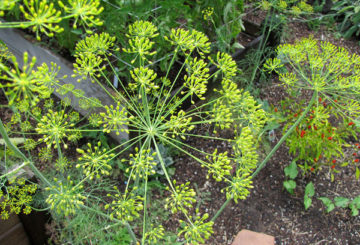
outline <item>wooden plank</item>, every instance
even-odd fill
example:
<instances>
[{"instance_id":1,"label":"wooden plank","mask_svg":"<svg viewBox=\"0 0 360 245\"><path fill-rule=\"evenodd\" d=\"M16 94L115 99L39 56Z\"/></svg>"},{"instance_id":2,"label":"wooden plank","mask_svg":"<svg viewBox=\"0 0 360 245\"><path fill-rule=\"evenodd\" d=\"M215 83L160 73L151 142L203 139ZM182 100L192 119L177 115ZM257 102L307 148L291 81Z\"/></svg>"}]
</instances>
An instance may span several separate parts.
<instances>
[{"instance_id":1,"label":"wooden plank","mask_svg":"<svg viewBox=\"0 0 360 245\"><path fill-rule=\"evenodd\" d=\"M17 215L10 215L9 219L5 220L4 220L0 218L0 236L19 223L20 223L20 221Z\"/></svg>"},{"instance_id":2,"label":"wooden plank","mask_svg":"<svg viewBox=\"0 0 360 245\"><path fill-rule=\"evenodd\" d=\"M59 56L42 47L36 45L23 38L21 32L13 29L0 29L0 39L7 45L9 49L15 56L21 68L23 64L23 53L28 52L30 58L34 56L37 58L36 66L40 66L43 62L50 66L52 61L62 68L58 73L58 77L62 77L65 75L68 77L64 81L60 80L60 84L69 83L74 85L76 89L80 89L84 91L86 96L97 98L101 101L103 105L110 105L114 103L110 96L97 84L93 83L89 80L83 80L79 83L76 78L72 77L73 73L73 68L71 63ZM76 109L80 113L85 116L87 115L88 111L84 110L78 106L78 98L69 93L63 96L55 92L55 95L60 98L69 97L71 100L72 107ZM128 139L128 134L124 132L119 132L121 135L117 135L113 131L110 136L120 143ZM124 125L124 129L128 127ZM97 112L99 112L99 108Z\"/></svg>"},{"instance_id":3,"label":"wooden plank","mask_svg":"<svg viewBox=\"0 0 360 245\"><path fill-rule=\"evenodd\" d=\"M22 223L23 226L26 233L28 234L28 238L32 244L38 244L40 245L47 244L48 238L49 240L49 235L47 234L46 225L51 219L51 214L46 211L32 211L31 213L27 215L23 214L19 214L19 218Z\"/></svg>"},{"instance_id":4,"label":"wooden plank","mask_svg":"<svg viewBox=\"0 0 360 245\"><path fill-rule=\"evenodd\" d=\"M0 244L19 245L30 245L30 242L24 229L22 224L16 214L11 214L8 220L0 220L1 233L0 234Z\"/></svg>"}]
</instances>

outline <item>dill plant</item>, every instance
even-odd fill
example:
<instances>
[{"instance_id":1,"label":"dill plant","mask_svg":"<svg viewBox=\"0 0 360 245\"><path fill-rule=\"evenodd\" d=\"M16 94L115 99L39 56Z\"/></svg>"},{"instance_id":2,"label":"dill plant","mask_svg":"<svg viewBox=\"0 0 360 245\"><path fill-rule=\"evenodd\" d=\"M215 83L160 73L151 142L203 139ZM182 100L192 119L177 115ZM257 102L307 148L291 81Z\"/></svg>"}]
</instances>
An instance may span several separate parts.
<instances>
[{"instance_id":1,"label":"dill plant","mask_svg":"<svg viewBox=\"0 0 360 245\"><path fill-rule=\"evenodd\" d=\"M183 237L187 243L197 244L204 243L212 234L215 217L209 220L210 214L201 212L194 208L196 193L189 182L185 183L173 181L168 172L159 145L173 147L183 154L191 157L208 171L208 176L227 185L223 190L228 201L232 200L236 202L247 197L252 186L251 173L257 166L257 155L256 148L258 135L266 122L267 116L254 99L248 92L238 88L234 80L237 70L236 64L229 54L219 52L215 55L210 55L210 43L204 34L195 30L173 29L164 38L172 47L172 58L165 73L158 73L151 59L156 54L155 47L159 35L157 27L148 21L138 21L128 26L128 46L119 49L114 38L105 33L92 35L80 41L76 46L74 73L80 83L85 78L100 85L112 98L115 106L102 105L100 101L92 98L86 98L83 91L75 90L71 84L60 85L56 78L56 72L49 76L49 67L45 64L37 68L31 67L32 72L22 72L18 70L7 69L5 65L0 66L1 70L7 74L1 77L9 82L1 85L9 101L16 106L20 103L16 94L22 84L17 82L15 74L21 73L22 79L32 86L21 87L22 100L29 100L28 107L20 117L25 118L32 118L37 122L31 132L40 135L39 144L45 144L48 149L52 149L57 158L56 165L60 167L61 178L49 178L51 172L43 173L39 171L33 159L27 157L8 140L6 144L25 160L29 161L29 165L41 182L41 186L46 197L44 201L55 215L74 216L81 210L86 210L125 226L134 240L146 244L155 244L164 238L165 230L162 226L148 225L149 215L147 203L148 184L155 171L156 163L155 158L159 161L167 182L168 197L164 200L164 208L174 213L179 212L183 215L177 235ZM125 132L133 136L127 141L111 148L99 143L94 146L90 144L82 149L76 149L79 156L75 159L68 159L66 153L74 133L80 139L87 130L118 133ZM89 109L89 125L79 127L82 119L68 108L70 98L64 98L60 106L51 108L51 104L36 116L32 113L42 97L49 97L38 89L51 84L51 91L60 91L64 95L71 93L82 100L81 107ZM120 158L127 168L123 174L128 177L124 186L112 182L113 188L107 188L107 199L95 192L89 193L91 189L96 189L103 180L107 180L113 166L113 161ZM183 141L190 137L214 140L220 144L224 142L233 146L230 152L219 152L216 148L212 153L187 144ZM121 81L111 60L119 58L122 52L133 56L131 63L134 68L129 69L131 81ZM220 88L215 89L216 99L206 100L208 82L215 78L220 79ZM196 134L195 128L202 125L210 125L213 131L209 136ZM120 88L115 90L112 81L112 74L119 80ZM0 131L4 138L8 139L8 135L1 122ZM194 105L188 109L182 108L187 99ZM208 73L212 64L219 69L213 74ZM232 130L233 136L226 138L222 132ZM102 108L102 112L98 113L92 111L93 106ZM103 209L90 208L94 203ZM174 66L179 59L183 61L179 66ZM137 227L136 234L132 231L132 227ZM35 143L29 141L27 148ZM132 154L127 152L132 149L136 149ZM10 126L10 134L15 132ZM202 102L197 105L196 98Z\"/></svg>"},{"instance_id":2,"label":"dill plant","mask_svg":"<svg viewBox=\"0 0 360 245\"><path fill-rule=\"evenodd\" d=\"M291 180L286 180L283 184L286 190L292 194L296 186L295 179L298 173L297 165L303 170L303 174L327 169L333 182L335 178L333 174L339 172L337 168L349 165L343 152L343 148L351 146L345 141L351 136L357 139L359 132L360 103L359 105L360 73L359 67L360 57L356 54L350 55L348 51L341 47L337 47L329 42L318 42L311 37L298 41L294 44L282 44L277 49L277 58L267 60L264 68L277 73L282 84L286 89L290 96L283 104L284 116L286 123L284 127L284 135L272 152L272 154L285 139L290 153L295 156L295 160L284 169L285 175ZM310 207L315 191L313 183L309 182L305 187L304 204L306 210ZM305 99L294 104L294 96L298 97L304 92L310 92L312 99ZM325 205L332 205L331 200L325 197L320 198ZM359 170L356 161L353 161L357 179L359 175Z\"/></svg>"},{"instance_id":3,"label":"dill plant","mask_svg":"<svg viewBox=\"0 0 360 245\"><path fill-rule=\"evenodd\" d=\"M288 101L284 103L284 112L287 122L283 130L286 131L297 122L295 129L286 140L290 152L301 162L300 166L305 172L318 170L325 166L332 172L336 172L335 167L341 165L341 161L335 160L344 157L343 148L346 144L346 139L352 136L356 139L359 132L359 126L360 106L359 102L360 76L359 66L360 58L357 54L350 55L348 51L341 47L337 47L329 42L323 42L319 43L310 36L292 44L282 44L277 49L277 58L267 60L264 68L276 71L282 84L290 95ZM303 100L297 105L293 103L294 97L305 92L309 91L312 95L311 100Z\"/></svg>"}]
</instances>

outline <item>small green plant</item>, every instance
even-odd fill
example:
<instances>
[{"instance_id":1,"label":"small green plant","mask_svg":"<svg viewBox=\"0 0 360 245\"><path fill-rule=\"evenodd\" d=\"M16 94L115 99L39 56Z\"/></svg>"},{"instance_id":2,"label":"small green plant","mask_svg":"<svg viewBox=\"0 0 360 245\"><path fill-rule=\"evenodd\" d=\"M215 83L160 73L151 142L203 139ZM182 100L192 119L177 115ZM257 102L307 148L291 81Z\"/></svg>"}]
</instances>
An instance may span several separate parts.
<instances>
[{"instance_id":1,"label":"small green plant","mask_svg":"<svg viewBox=\"0 0 360 245\"><path fill-rule=\"evenodd\" d=\"M296 156L295 160L301 160L300 166L304 172L313 172L323 168L324 166L328 167L333 180L333 174L339 171L335 168L343 165L340 159L344 159L343 147L348 145L345 140L351 136L357 139L357 134L358 130L354 122L347 118L343 118L343 121L333 120L340 117L338 109L329 104L329 102L319 97L317 103L311 109L310 115L298 125L294 134L292 134L287 138L287 142L290 153ZM293 103L294 99L292 96L282 102L282 113L288 122L284 128L284 133L289 128L303 110L305 106L304 101L296 104ZM335 99L335 103L339 100Z\"/></svg>"},{"instance_id":2,"label":"small green plant","mask_svg":"<svg viewBox=\"0 0 360 245\"><path fill-rule=\"evenodd\" d=\"M288 166L284 168L284 172L286 177L290 179L284 181L283 184L284 188L291 194L294 195L294 191L297 185L295 181L295 177L296 178L298 174L297 165L295 161L292 161ZM312 202L312 198L315 194L315 190L314 186L312 182L310 182L306 185L304 193L304 201L303 201L305 209L307 209L311 206Z\"/></svg>"},{"instance_id":3,"label":"small green plant","mask_svg":"<svg viewBox=\"0 0 360 245\"><path fill-rule=\"evenodd\" d=\"M311 206L312 202L312 198L315 194L315 190L314 186L312 182L310 182L306 185L305 189L304 198L304 206L306 210Z\"/></svg>"},{"instance_id":4,"label":"small green plant","mask_svg":"<svg viewBox=\"0 0 360 245\"><path fill-rule=\"evenodd\" d=\"M294 194L294 190L296 187L296 183L294 179L296 178L298 174L297 165L295 161L292 161L288 166L284 168L284 172L286 177L290 179L284 181L283 184L284 188L291 194L293 195Z\"/></svg>"},{"instance_id":5,"label":"small green plant","mask_svg":"<svg viewBox=\"0 0 360 245\"><path fill-rule=\"evenodd\" d=\"M171 165L175 164L173 158L170 153L171 151L172 150L166 147L162 144L158 144L160 145L158 147L159 151L163 157L163 161L166 168L170 176L172 176L175 172L175 168L171 168ZM162 175L164 175L165 174L163 170L162 169L161 163L159 158L155 156L154 160L156 163L155 170L157 174ZM155 153L155 149L151 149L151 152Z\"/></svg>"},{"instance_id":6,"label":"small green plant","mask_svg":"<svg viewBox=\"0 0 360 245\"><path fill-rule=\"evenodd\" d=\"M322 202L325 206L327 208L326 211L328 213L335 209L335 207L345 208L349 208L351 210L351 214L352 216L356 216L359 214L360 204L360 196L358 196L352 199L352 200L348 198L337 196L339 197L335 197L333 201L327 197L319 197L318 199L322 201Z\"/></svg>"}]
</instances>

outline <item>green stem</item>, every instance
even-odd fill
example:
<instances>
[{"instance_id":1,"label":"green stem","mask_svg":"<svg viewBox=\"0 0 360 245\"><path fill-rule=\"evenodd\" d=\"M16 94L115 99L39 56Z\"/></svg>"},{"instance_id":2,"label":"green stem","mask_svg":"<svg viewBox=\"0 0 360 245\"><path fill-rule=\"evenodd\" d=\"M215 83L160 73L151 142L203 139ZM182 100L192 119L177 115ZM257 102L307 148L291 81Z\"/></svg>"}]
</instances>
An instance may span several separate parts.
<instances>
[{"instance_id":1,"label":"green stem","mask_svg":"<svg viewBox=\"0 0 360 245\"><path fill-rule=\"evenodd\" d=\"M217 212L211 219L210 221L215 221L218 217L223 211L227 206L233 198L232 196L231 198L227 199L220 208Z\"/></svg>"},{"instance_id":2,"label":"green stem","mask_svg":"<svg viewBox=\"0 0 360 245\"><path fill-rule=\"evenodd\" d=\"M6 144L15 154L16 155L26 162L28 162L31 169L37 177L41 179L47 186L51 187L53 186L46 178L35 166L32 161L29 160L16 146L11 143L10 139L7 134L1 119L0 120L0 133L2 136Z\"/></svg>"},{"instance_id":3,"label":"green stem","mask_svg":"<svg viewBox=\"0 0 360 245\"><path fill-rule=\"evenodd\" d=\"M253 172L252 177L253 179L266 164L268 161L286 139L293 131L305 117L310 110L312 106L316 100L318 93L319 92L315 91L307 107L300 117L297 120L292 126L282 137L279 141L258 167L254 173Z\"/></svg>"},{"instance_id":4,"label":"green stem","mask_svg":"<svg viewBox=\"0 0 360 245\"><path fill-rule=\"evenodd\" d=\"M143 225L143 229L142 240L141 244L145 245L143 244L145 244L146 225L147 211L147 196L148 198L147 191L148 179L148 175L146 172L145 183L145 187L144 194L145 192L144 205L144 210Z\"/></svg>"}]
</instances>

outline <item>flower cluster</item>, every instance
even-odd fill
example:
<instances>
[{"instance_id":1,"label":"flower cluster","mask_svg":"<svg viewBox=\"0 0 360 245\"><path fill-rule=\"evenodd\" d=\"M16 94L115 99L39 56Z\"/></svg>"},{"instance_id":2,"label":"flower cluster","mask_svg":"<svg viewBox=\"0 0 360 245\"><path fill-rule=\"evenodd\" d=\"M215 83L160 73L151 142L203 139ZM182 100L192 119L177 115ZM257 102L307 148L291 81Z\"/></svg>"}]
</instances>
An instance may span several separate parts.
<instances>
[{"instance_id":1,"label":"flower cluster","mask_svg":"<svg viewBox=\"0 0 360 245\"><path fill-rule=\"evenodd\" d=\"M39 97L42 98L48 98L53 91L43 84L48 81L45 74L48 73L44 68L47 65L43 64L38 70L34 72L34 69L36 61L36 57L32 57L29 61L29 56L26 51L23 55L23 60L24 64L20 69L19 64L14 56L11 57L14 68L12 69L4 64L0 62L0 71L3 71L5 74L0 75L0 78L10 82L4 84L0 84L0 88L5 88L5 92L8 97L9 95L9 105L13 104L14 102L25 101L30 105L35 105L39 101Z\"/></svg>"},{"instance_id":2,"label":"flower cluster","mask_svg":"<svg viewBox=\"0 0 360 245\"><path fill-rule=\"evenodd\" d=\"M119 135L121 131L122 132L128 132L127 128L128 122L128 116L127 118L128 113L126 110L126 108L121 106L119 101L114 109L114 105L106 106L105 105L106 113L99 113L102 118L100 122L99 123L103 125L104 128L103 131L109 133L114 130L117 135Z\"/></svg>"},{"instance_id":3,"label":"flower cluster","mask_svg":"<svg viewBox=\"0 0 360 245\"><path fill-rule=\"evenodd\" d=\"M25 19L27 19L33 27L31 28L36 34L38 40L40 40L39 32L44 33L51 38L56 32L62 32L64 29L57 24L62 20L61 11L55 9L54 3L48 4L48 0L24 0L23 2L26 8L22 5L20 5L20 10L24 15Z\"/></svg>"},{"instance_id":4,"label":"flower cluster","mask_svg":"<svg viewBox=\"0 0 360 245\"><path fill-rule=\"evenodd\" d=\"M19 0L4 0L0 2L0 16L3 16L5 10L9 10L13 9L15 5Z\"/></svg>"},{"instance_id":5,"label":"flower cluster","mask_svg":"<svg viewBox=\"0 0 360 245\"><path fill-rule=\"evenodd\" d=\"M32 195L37 191L37 185L33 184L26 184L24 178L19 178L17 179L13 179L9 181L10 186L6 187L6 194L0 189L0 199L2 199L0 203L0 210L1 218L5 220L9 218L9 213L19 214L22 210L24 214L28 214L32 211L30 205L32 201Z\"/></svg>"},{"instance_id":6,"label":"flower cluster","mask_svg":"<svg viewBox=\"0 0 360 245\"><path fill-rule=\"evenodd\" d=\"M184 86L189 89L189 93L191 97L194 93L199 99L204 100L203 94L205 94L207 90L207 81L209 76L208 71L209 73L209 69L205 66L208 65L201 59L194 58L194 59L188 62L187 63L188 67L187 67L186 71L191 74L190 76L186 75L184 77L184 82L185 80ZM187 93L185 92L183 91L183 93ZM192 103L194 103L193 100Z\"/></svg>"},{"instance_id":7,"label":"flower cluster","mask_svg":"<svg viewBox=\"0 0 360 245\"><path fill-rule=\"evenodd\" d=\"M127 35L130 39L129 40L129 44L130 48L124 48L123 51L129 53L133 53L137 55L131 62L131 64L135 62L138 56L140 57L140 62L147 60L146 56L153 56L157 51L152 51L154 43L151 39L159 35L157 32L158 31L157 27L150 22L146 21L138 21L133 24L129 26L129 34Z\"/></svg>"},{"instance_id":8,"label":"flower cluster","mask_svg":"<svg viewBox=\"0 0 360 245\"><path fill-rule=\"evenodd\" d=\"M75 20L72 27L76 29L78 21L83 25L86 27L100 26L104 23L99 18L95 18L95 16L100 14L104 9L104 8L99 6L101 1L97 0L68 0L68 5L65 5L62 1L58 1L59 6L63 8L66 13L70 14L71 17L76 19Z\"/></svg>"},{"instance_id":9,"label":"flower cluster","mask_svg":"<svg viewBox=\"0 0 360 245\"><path fill-rule=\"evenodd\" d=\"M126 171L128 174L130 171L134 174L132 176L134 179L139 178L145 179L147 177L146 176L155 174L155 167L157 164L154 160L154 156L156 156L156 153L150 154L151 150L150 149L144 150L146 149L139 151L139 150L136 146L135 150L136 154L131 154L129 155L130 159L129 164L132 167L129 167ZM127 160L123 159L123 162Z\"/></svg>"},{"instance_id":10,"label":"flower cluster","mask_svg":"<svg viewBox=\"0 0 360 245\"><path fill-rule=\"evenodd\" d=\"M194 218L190 215L190 219L194 219L193 220L191 224L189 224L181 220L180 219L180 223L184 226L183 227L178 234L179 237L182 234L184 234L185 239L192 244L197 245L202 244L206 241L204 240L209 238L213 232L212 228L214 223L213 221L207 222L204 221L210 216L206 212L202 217L198 215L197 214Z\"/></svg>"},{"instance_id":11,"label":"flower cluster","mask_svg":"<svg viewBox=\"0 0 360 245\"><path fill-rule=\"evenodd\" d=\"M208 172L207 177L208 179L210 175L213 175L213 178L217 181L222 181L225 176L229 176L230 174L230 170L233 168L231 164L231 160L228 157L228 152L221 153L217 154L217 150L216 148L210 158L208 155L207 158L211 162L207 165L208 169Z\"/></svg>"},{"instance_id":12,"label":"flower cluster","mask_svg":"<svg viewBox=\"0 0 360 245\"><path fill-rule=\"evenodd\" d=\"M57 184L50 187L46 187L45 190L49 192L49 194L46 200L46 203L49 204L51 209L56 211L59 214L63 214L66 216L76 213L76 210L80 208L80 206L84 204L84 200L87 198L82 194L83 190L83 186L78 184L74 186L74 183L69 175L66 180L62 181L55 178L53 179Z\"/></svg>"},{"instance_id":13,"label":"flower cluster","mask_svg":"<svg viewBox=\"0 0 360 245\"><path fill-rule=\"evenodd\" d=\"M57 148L61 142L66 149L69 146L64 142L64 138L68 138L75 133L76 130L70 133L68 130L74 128L75 124L70 116L64 110L58 111L49 110L46 115L43 116L40 121L37 125L35 129L37 133L44 135L41 141L46 142L48 147L55 146L53 147Z\"/></svg>"},{"instance_id":14,"label":"flower cluster","mask_svg":"<svg viewBox=\"0 0 360 245\"><path fill-rule=\"evenodd\" d=\"M163 239L165 234L164 231L165 231L163 226L161 225L157 226L159 227L154 227L153 223L152 225L151 223L151 230L147 232L146 231L145 238L149 244L157 244L158 240L159 240Z\"/></svg>"},{"instance_id":15,"label":"flower cluster","mask_svg":"<svg viewBox=\"0 0 360 245\"><path fill-rule=\"evenodd\" d=\"M136 186L130 194L127 190L123 193L123 194L119 192L118 188L114 187L117 193L113 195L112 194L108 194L108 196L113 198L114 200L109 204L105 205L105 209L111 209L112 213L111 211L110 217L114 218L114 217L122 221L133 221L135 217L136 218L140 217L139 210L140 212L143 208L143 197L135 195L136 191Z\"/></svg>"},{"instance_id":16,"label":"flower cluster","mask_svg":"<svg viewBox=\"0 0 360 245\"><path fill-rule=\"evenodd\" d=\"M22 0L22 5L19 4L19 8L24 17L25 21L4 23L0 23L0 26L26 28L31 27L33 32L35 32L38 40L40 40L40 34L44 34L50 37L54 37L54 33L59 33L64 31L64 27L60 27L60 22L66 19L74 18L73 27L75 30L79 23L84 26L87 32L92 33L88 28L96 25L100 27L103 23L100 19L95 17L101 13L104 8L100 6L100 0L67 0L67 4L65 4L61 1L57 1L57 5L46 0ZM4 16L4 11L12 10L19 0L5 0L0 2L0 16Z\"/></svg>"},{"instance_id":17,"label":"flower cluster","mask_svg":"<svg viewBox=\"0 0 360 245\"><path fill-rule=\"evenodd\" d=\"M236 63L229 54L220 52L218 52L215 60L210 57L209 58L212 63L217 66L222 73L224 77L230 79L235 76L238 72L238 69Z\"/></svg>"},{"instance_id":18,"label":"flower cluster","mask_svg":"<svg viewBox=\"0 0 360 245\"><path fill-rule=\"evenodd\" d=\"M166 199L166 203L165 207L166 209L170 209L173 213L175 213L180 210L184 213L188 212L186 208L191 208L192 204L196 202L195 195L196 197L196 193L193 189L189 188L189 186L190 182L186 182L185 184L177 185L176 187L176 180L173 180L173 184L175 187L174 191L169 198ZM170 188L166 187L167 190L170 190Z\"/></svg>"},{"instance_id":19,"label":"flower cluster","mask_svg":"<svg viewBox=\"0 0 360 245\"><path fill-rule=\"evenodd\" d=\"M76 165L76 168L82 167L83 171L86 176L90 176L89 177L91 181L95 176L98 179L100 179L101 175L108 175L110 174L109 170L113 169L109 163L109 161L116 155L114 154L107 154L107 149L103 148L101 151L101 142L98 142L96 147L95 145L93 150L92 146L89 142L88 145L87 143L88 149L85 151L81 149L77 149L77 152L81 154L81 155L82 156L77 159L81 162Z\"/></svg>"},{"instance_id":20,"label":"flower cluster","mask_svg":"<svg viewBox=\"0 0 360 245\"><path fill-rule=\"evenodd\" d=\"M129 88L134 91L141 91L142 88L148 95L151 91L159 89L159 86L154 83L155 78L156 79L157 75L153 70L146 67L141 67L139 68L135 68L134 70L130 71L131 76L135 82L133 82L129 83ZM140 100L142 96L141 93L139 93L139 98Z\"/></svg>"},{"instance_id":21,"label":"flower cluster","mask_svg":"<svg viewBox=\"0 0 360 245\"><path fill-rule=\"evenodd\" d=\"M181 139L185 139L185 136L181 135L183 134L188 131L189 131L193 130L195 126L194 125L190 125L192 118L193 117L186 117L186 113L182 110L180 110L177 115L172 115L169 121L164 125L167 127L167 131L163 134L165 135L169 132L172 136L174 138L180 135Z\"/></svg>"},{"instance_id":22,"label":"flower cluster","mask_svg":"<svg viewBox=\"0 0 360 245\"><path fill-rule=\"evenodd\" d=\"M214 9L215 8L211 7L206 8L208 9L202 10L203 18L205 20L210 20L212 15L213 15L214 11Z\"/></svg>"},{"instance_id":23,"label":"flower cluster","mask_svg":"<svg viewBox=\"0 0 360 245\"><path fill-rule=\"evenodd\" d=\"M301 14L314 12L313 7L304 0L297 2L296 5L292 4L295 1L283 0L262 0L260 4L263 10L270 10L270 8L273 8L281 12L293 14L292 15L298 16Z\"/></svg>"},{"instance_id":24,"label":"flower cluster","mask_svg":"<svg viewBox=\"0 0 360 245\"><path fill-rule=\"evenodd\" d=\"M176 48L174 52L178 52L180 50L184 53L190 52L190 53L194 51L194 50L198 51L199 54L202 55L206 54L210 52L210 43L208 38L202 33L195 30L191 30L191 31L180 28L176 29L172 29L169 37L165 36L164 38L169 41L172 45L176 46Z\"/></svg>"},{"instance_id":25,"label":"flower cluster","mask_svg":"<svg viewBox=\"0 0 360 245\"><path fill-rule=\"evenodd\" d=\"M247 197L250 193L249 188L253 188L250 173L246 171L238 170L235 177L231 180L231 182L230 186L226 187L225 189L221 190L222 192L226 191L226 196L228 199L233 198L236 204L238 200L238 199L243 200L247 198Z\"/></svg>"}]
</instances>

